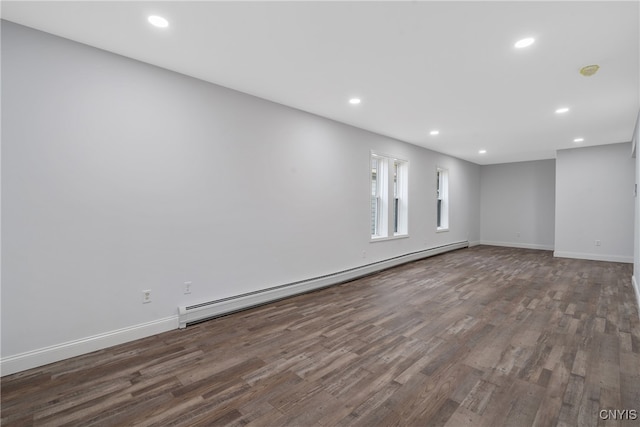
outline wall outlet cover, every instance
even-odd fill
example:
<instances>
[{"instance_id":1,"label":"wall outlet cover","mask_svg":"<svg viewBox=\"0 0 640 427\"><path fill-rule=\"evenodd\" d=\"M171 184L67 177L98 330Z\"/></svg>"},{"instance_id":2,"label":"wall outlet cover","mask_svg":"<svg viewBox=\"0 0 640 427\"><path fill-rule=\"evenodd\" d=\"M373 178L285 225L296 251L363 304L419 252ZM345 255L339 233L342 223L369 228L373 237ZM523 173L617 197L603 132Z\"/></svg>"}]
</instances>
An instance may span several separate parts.
<instances>
[{"instance_id":1,"label":"wall outlet cover","mask_svg":"<svg viewBox=\"0 0 640 427\"><path fill-rule=\"evenodd\" d=\"M142 293L142 300L143 304L149 303L152 301L151 296L151 290L143 290Z\"/></svg>"}]
</instances>

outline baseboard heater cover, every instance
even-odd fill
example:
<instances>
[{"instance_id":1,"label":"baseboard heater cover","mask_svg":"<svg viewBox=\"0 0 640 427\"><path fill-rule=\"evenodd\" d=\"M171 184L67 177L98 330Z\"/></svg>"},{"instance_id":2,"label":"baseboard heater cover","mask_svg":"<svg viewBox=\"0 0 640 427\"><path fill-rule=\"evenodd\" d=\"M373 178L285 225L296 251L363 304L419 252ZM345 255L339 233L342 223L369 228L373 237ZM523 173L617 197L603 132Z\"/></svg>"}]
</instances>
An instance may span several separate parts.
<instances>
[{"instance_id":1,"label":"baseboard heater cover","mask_svg":"<svg viewBox=\"0 0 640 427\"><path fill-rule=\"evenodd\" d=\"M210 301L188 306L179 306L179 328L186 328L186 326L228 314L268 303L292 296L339 284L399 265L451 251L468 247L470 243L463 241L414 252L384 260L330 274L244 294L217 300Z\"/></svg>"}]
</instances>

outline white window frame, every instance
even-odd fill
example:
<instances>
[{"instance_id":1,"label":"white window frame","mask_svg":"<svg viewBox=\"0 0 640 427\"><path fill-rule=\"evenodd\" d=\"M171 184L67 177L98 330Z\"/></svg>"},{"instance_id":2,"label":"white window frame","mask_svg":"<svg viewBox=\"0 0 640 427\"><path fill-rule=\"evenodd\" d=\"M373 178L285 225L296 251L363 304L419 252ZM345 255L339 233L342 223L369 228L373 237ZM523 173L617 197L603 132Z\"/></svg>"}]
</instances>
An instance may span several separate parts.
<instances>
[{"instance_id":1,"label":"white window frame","mask_svg":"<svg viewBox=\"0 0 640 427\"><path fill-rule=\"evenodd\" d=\"M440 232L449 231L449 172L447 169L441 167L437 167L436 174L436 230Z\"/></svg>"},{"instance_id":2,"label":"white window frame","mask_svg":"<svg viewBox=\"0 0 640 427\"><path fill-rule=\"evenodd\" d=\"M408 237L408 190L409 162L392 156L371 152L370 161L371 222L371 241L376 241ZM374 158L377 163L375 184L373 179L374 171Z\"/></svg>"},{"instance_id":3,"label":"white window frame","mask_svg":"<svg viewBox=\"0 0 640 427\"><path fill-rule=\"evenodd\" d=\"M387 214L388 210L386 204L388 191L387 180L387 158L372 154L370 160L371 174L370 172L371 204L371 222L371 238L376 238L385 237L387 234L387 227L388 223ZM374 180L374 172L375 170L375 183ZM374 161L376 165L374 170Z\"/></svg>"}]
</instances>

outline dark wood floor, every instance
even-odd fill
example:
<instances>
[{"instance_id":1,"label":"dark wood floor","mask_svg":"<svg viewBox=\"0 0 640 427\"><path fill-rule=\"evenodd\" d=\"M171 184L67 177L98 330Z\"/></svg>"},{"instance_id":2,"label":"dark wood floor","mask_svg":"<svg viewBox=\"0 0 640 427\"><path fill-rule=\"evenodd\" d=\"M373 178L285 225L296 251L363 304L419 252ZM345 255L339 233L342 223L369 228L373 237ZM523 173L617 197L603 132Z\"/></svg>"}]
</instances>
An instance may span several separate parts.
<instances>
[{"instance_id":1,"label":"dark wood floor","mask_svg":"<svg viewBox=\"0 0 640 427\"><path fill-rule=\"evenodd\" d=\"M640 322L631 283L632 265L553 258L551 252L479 246L419 261L342 285L307 294L189 327L2 378L2 425L88 425L361 426L553 426L640 425ZM638 420L606 421L599 418L600 409L638 410Z\"/></svg>"}]
</instances>

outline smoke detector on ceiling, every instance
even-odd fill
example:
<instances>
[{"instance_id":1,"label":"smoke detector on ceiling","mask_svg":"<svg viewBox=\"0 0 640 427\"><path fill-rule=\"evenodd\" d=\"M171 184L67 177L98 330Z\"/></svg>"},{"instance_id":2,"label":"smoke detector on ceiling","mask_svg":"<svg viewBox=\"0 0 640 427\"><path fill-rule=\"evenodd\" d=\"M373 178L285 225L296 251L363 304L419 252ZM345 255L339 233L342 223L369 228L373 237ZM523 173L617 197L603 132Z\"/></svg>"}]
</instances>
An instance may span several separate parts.
<instances>
[{"instance_id":1,"label":"smoke detector on ceiling","mask_svg":"<svg viewBox=\"0 0 640 427\"><path fill-rule=\"evenodd\" d=\"M590 65L582 67L580 70L580 74L587 77L592 76L600 69L599 65Z\"/></svg>"}]
</instances>

